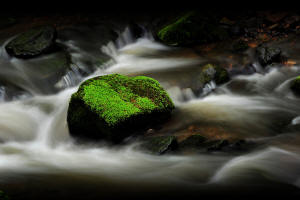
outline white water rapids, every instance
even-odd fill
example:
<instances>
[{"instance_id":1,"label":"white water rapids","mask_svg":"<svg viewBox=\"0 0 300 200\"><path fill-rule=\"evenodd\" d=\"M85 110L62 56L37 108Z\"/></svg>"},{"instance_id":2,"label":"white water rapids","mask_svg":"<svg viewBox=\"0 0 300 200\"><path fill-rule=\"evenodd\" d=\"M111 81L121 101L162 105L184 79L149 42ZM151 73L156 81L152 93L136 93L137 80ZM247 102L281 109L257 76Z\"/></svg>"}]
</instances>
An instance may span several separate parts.
<instances>
[{"instance_id":1,"label":"white water rapids","mask_svg":"<svg viewBox=\"0 0 300 200\"><path fill-rule=\"evenodd\" d=\"M100 68L86 78L112 73L118 73L130 75L144 74L157 78L168 92L176 105L173 126L174 130L195 123L203 123L225 125L248 140L264 143L261 147L252 151L237 155L228 153L206 153L194 155L172 155L154 156L136 150L133 145L118 147L111 147L101 143L84 145L75 143L69 135L66 119L68 104L71 94L77 90L79 83L74 87L70 87L67 80L80 79L75 70L70 72L60 81L66 88L54 94L46 95L35 93L37 87L43 88L28 79L16 78L31 91L32 96L28 96L12 101L1 101L0 108L0 185L10 193L21 184L27 185L27 190L33 184L47 186L49 177L56 177L57 182L70 179L66 184L72 184L73 177L78 183L87 182L91 185L117 185L128 189L141 188L145 191L162 191L166 188L173 192L177 189L189 187L198 190L216 187L244 187L259 185L260 183L285 185L297 188L300 187L300 138L297 131L281 128L299 125L300 107L300 99L292 94L287 85L289 80L300 74L300 67L296 66L288 68L275 68L264 74L241 75L235 77L228 83L217 88L215 92L200 98L187 86L182 84L186 79L196 66L203 62L203 58L172 56L172 52L177 50L158 43L151 38L144 37L130 43L125 41L122 48L117 48L111 43L101 49L106 53L110 53L114 61ZM14 60L8 60L4 57L0 63L0 67L4 67L5 63L11 62L20 69L23 61ZM23 196L24 191L16 197ZM7 73L13 73L11 68ZM236 88L237 83L242 87Z\"/></svg>"}]
</instances>

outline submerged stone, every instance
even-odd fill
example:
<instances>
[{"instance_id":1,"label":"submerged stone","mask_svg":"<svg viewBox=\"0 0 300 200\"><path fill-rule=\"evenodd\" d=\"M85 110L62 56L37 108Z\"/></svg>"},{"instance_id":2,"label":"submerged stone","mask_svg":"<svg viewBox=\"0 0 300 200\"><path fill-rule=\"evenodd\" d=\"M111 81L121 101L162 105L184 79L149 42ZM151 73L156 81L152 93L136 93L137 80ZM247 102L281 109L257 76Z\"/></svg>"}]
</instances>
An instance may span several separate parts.
<instances>
[{"instance_id":1,"label":"submerged stone","mask_svg":"<svg viewBox=\"0 0 300 200\"><path fill-rule=\"evenodd\" d=\"M171 116L171 112L174 108L174 104L164 89L160 86L159 82L149 77L143 76L129 77L117 74L111 74L90 79L81 84L77 92L72 95L69 105L67 120L71 136L92 139L105 139L112 142L120 142L125 138L131 135L136 134L165 122Z\"/></svg>"},{"instance_id":2,"label":"submerged stone","mask_svg":"<svg viewBox=\"0 0 300 200\"><path fill-rule=\"evenodd\" d=\"M142 143L141 148L153 154L155 154L160 155L165 153L170 150L175 150L177 147L178 146L177 141L175 136L152 136L145 139L144 139L143 145Z\"/></svg>"},{"instance_id":3,"label":"submerged stone","mask_svg":"<svg viewBox=\"0 0 300 200\"><path fill-rule=\"evenodd\" d=\"M43 27L39 27L31 29L19 35L11 41L5 46L7 53L18 58L30 58L35 57L41 54L46 53L50 51L54 48L56 36L56 31L54 27L48 26L41 26Z\"/></svg>"},{"instance_id":4,"label":"submerged stone","mask_svg":"<svg viewBox=\"0 0 300 200\"><path fill-rule=\"evenodd\" d=\"M211 17L207 17L196 12L189 12L184 15L180 17L174 22L170 23L161 29L157 33L157 37L164 43L168 45L175 46L184 46L194 44L206 43L211 42L222 40L228 37L228 34L226 30L219 26L218 21Z\"/></svg>"},{"instance_id":5,"label":"submerged stone","mask_svg":"<svg viewBox=\"0 0 300 200\"><path fill-rule=\"evenodd\" d=\"M300 95L300 76L299 76L295 78L291 83L290 87L293 92L297 95Z\"/></svg>"},{"instance_id":6,"label":"submerged stone","mask_svg":"<svg viewBox=\"0 0 300 200\"><path fill-rule=\"evenodd\" d=\"M223 68L215 65L209 64L207 64L202 68L199 79L202 84L206 84L212 81L214 81L217 85L225 83L229 81L230 79L229 75L226 69Z\"/></svg>"}]
</instances>

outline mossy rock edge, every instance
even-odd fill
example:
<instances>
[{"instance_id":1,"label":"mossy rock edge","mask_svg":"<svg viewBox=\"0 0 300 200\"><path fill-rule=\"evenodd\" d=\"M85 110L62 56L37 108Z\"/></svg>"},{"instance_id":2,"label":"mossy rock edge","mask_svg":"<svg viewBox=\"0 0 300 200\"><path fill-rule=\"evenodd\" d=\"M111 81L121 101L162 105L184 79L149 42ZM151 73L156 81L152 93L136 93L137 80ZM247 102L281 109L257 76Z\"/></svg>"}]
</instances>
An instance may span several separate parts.
<instances>
[{"instance_id":1,"label":"mossy rock edge","mask_svg":"<svg viewBox=\"0 0 300 200\"><path fill-rule=\"evenodd\" d=\"M118 74L111 74L90 79L81 84L77 92L73 94L69 103L67 120L70 134L75 137L90 139L105 139L114 143L120 142L125 138L131 135L137 134L141 134L143 131L161 124L170 118L172 110L175 108L172 101L166 92L157 81L149 77L143 76L129 77Z\"/></svg>"},{"instance_id":2,"label":"mossy rock edge","mask_svg":"<svg viewBox=\"0 0 300 200\"><path fill-rule=\"evenodd\" d=\"M209 42L221 41L229 37L228 32L224 28L220 27L217 20L212 17L208 17L200 13L193 11L186 13L178 18L174 21L164 26L164 27L157 31L156 35L159 40L164 43L171 46L188 46L198 44L211 43Z\"/></svg>"}]
</instances>

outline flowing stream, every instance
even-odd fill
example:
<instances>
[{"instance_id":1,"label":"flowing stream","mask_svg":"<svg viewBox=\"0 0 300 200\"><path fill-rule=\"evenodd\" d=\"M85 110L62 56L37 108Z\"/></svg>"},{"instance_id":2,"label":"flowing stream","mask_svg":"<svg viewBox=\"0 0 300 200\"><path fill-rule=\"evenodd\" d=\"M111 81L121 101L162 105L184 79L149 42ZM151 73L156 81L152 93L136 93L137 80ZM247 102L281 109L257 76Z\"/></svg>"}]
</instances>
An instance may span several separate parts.
<instances>
[{"instance_id":1,"label":"flowing stream","mask_svg":"<svg viewBox=\"0 0 300 200\"><path fill-rule=\"evenodd\" d=\"M47 59L47 56L28 61L8 57L2 45L0 63L0 79L14 85L13 89L8 87L0 87L0 188L16 199L98 199L102 197L120 196L141 197L155 195L177 196L191 194L203 195L230 194L240 193L250 195L262 190L277 193L299 194L300 188L300 124L300 99L289 90L289 82L300 73L300 66L286 67L274 67L261 73L233 76L231 82L217 87L214 83L208 84L201 95L193 89L196 80L195 76L201 63L206 63L207 59L181 49L168 47L154 41L149 33L136 40L132 38L128 29L119 38L117 42L97 47L97 51L107 53L112 59L104 65L94 67L93 73L79 60L89 53L81 48L80 42L73 40L59 40L68 47L74 64L65 76L57 76L56 71L48 71L38 66L39 60ZM129 75L146 75L157 79L168 92L176 105L171 121L162 128L161 132L172 133L179 133L192 125L225 128L225 136L242 138L258 145L249 151L237 153L219 152L203 152L198 154L154 156L136 149L134 144L116 147L109 146L104 143L86 144L76 144L69 135L66 119L68 104L71 94L75 92L82 81L88 78L111 73L119 73ZM80 71L85 70L89 76L83 76Z\"/></svg>"}]
</instances>

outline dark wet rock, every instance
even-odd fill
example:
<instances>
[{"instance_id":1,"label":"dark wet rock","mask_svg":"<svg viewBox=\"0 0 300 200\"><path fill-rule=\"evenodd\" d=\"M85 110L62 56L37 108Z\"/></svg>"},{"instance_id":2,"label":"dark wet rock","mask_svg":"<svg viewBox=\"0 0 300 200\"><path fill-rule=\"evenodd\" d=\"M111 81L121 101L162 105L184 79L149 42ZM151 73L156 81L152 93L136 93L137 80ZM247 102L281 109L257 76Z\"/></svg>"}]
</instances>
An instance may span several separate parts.
<instances>
[{"instance_id":1,"label":"dark wet rock","mask_svg":"<svg viewBox=\"0 0 300 200\"><path fill-rule=\"evenodd\" d=\"M126 137L136 134L140 134L150 128L156 127L166 121L171 115L174 105L172 101L166 92L157 81L149 77L142 76L132 77L116 74L111 74L90 79L81 84L77 92L72 95L69 105L67 120L71 136L89 139L105 139L108 141L117 143L122 141Z\"/></svg>"},{"instance_id":2,"label":"dark wet rock","mask_svg":"<svg viewBox=\"0 0 300 200\"><path fill-rule=\"evenodd\" d=\"M178 148L178 144L175 136L154 136L150 137L143 139L143 141L140 147L142 149L148 152L153 154L160 155L165 153L169 151L173 151L177 149Z\"/></svg>"},{"instance_id":3,"label":"dark wet rock","mask_svg":"<svg viewBox=\"0 0 300 200\"><path fill-rule=\"evenodd\" d=\"M209 148L208 146L207 151L220 151L225 147L229 145L229 144L228 140L217 140L215 141L210 141L213 143Z\"/></svg>"},{"instance_id":4,"label":"dark wet rock","mask_svg":"<svg viewBox=\"0 0 300 200\"><path fill-rule=\"evenodd\" d=\"M199 134L195 134L195 135L190 136L184 140L180 142L178 146L179 146L179 149L192 149L199 148L203 147L203 143L208 140L206 139L208 138L206 138Z\"/></svg>"},{"instance_id":5,"label":"dark wet rock","mask_svg":"<svg viewBox=\"0 0 300 200\"><path fill-rule=\"evenodd\" d=\"M291 82L290 87L293 92L297 95L300 95L300 76L297 77Z\"/></svg>"},{"instance_id":6,"label":"dark wet rock","mask_svg":"<svg viewBox=\"0 0 300 200\"><path fill-rule=\"evenodd\" d=\"M200 73L195 75L195 80L192 84L191 88L193 92L197 95L206 95L215 89L216 85L220 85L229 81L230 79L229 72L228 74L227 70L219 66L210 64L207 64L203 66L202 65Z\"/></svg>"},{"instance_id":7,"label":"dark wet rock","mask_svg":"<svg viewBox=\"0 0 300 200\"><path fill-rule=\"evenodd\" d=\"M230 142L230 144L223 147L222 147L221 151L223 152L234 153L239 153L248 152L253 150L262 144L259 144L252 141L249 141L242 139L239 140L234 142Z\"/></svg>"},{"instance_id":8,"label":"dark wet rock","mask_svg":"<svg viewBox=\"0 0 300 200\"><path fill-rule=\"evenodd\" d=\"M229 71L230 76L241 75L250 75L256 72L256 70L254 66L252 65L254 64L248 64L244 67L240 68L234 68Z\"/></svg>"},{"instance_id":9,"label":"dark wet rock","mask_svg":"<svg viewBox=\"0 0 300 200\"><path fill-rule=\"evenodd\" d=\"M202 15L196 12L189 12L184 15L178 18L165 26L158 31L157 34L158 39L164 43L171 46L186 46L190 45L207 43L212 42L223 40L229 37L227 30L223 28L219 25L219 21L217 21L214 17L210 16Z\"/></svg>"},{"instance_id":10,"label":"dark wet rock","mask_svg":"<svg viewBox=\"0 0 300 200\"><path fill-rule=\"evenodd\" d=\"M244 145L246 144L246 141L244 140L239 140L235 142L234 143L229 145L230 148L237 150L242 150Z\"/></svg>"},{"instance_id":11,"label":"dark wet rock","mask_svg":"<svg viewBox=\"0 0 300 200\"><path fill-rule=\"evenodd\" d=\"M262 45L256 48L256 55L259 62L262 66L265 66L275 62L282 62L283 58L281 49L276 47L269 47Z\"/></svg>"},{"instance_id":12,"label":"dark wet rock","mask_svg":"<svg viewBox=\"0 0 300 200\"><path fill-rule=\"evenodd\" d=\"M248 44L244 41L242 40L238 40L238 41L234 43L232 47L232 51L235 52L240 53L245 51L249 48Z\"/></svg>"},{"instance_id":13,"label":"dark wet rock","mask_svg":"<svg viewBox=\"0 0 300 200\"><path fill-rule=\"evenodd\" d=\"M229 81L230 79L229 75L226 69L223 68L219 66L210 64L206 64L202 69L200 74L199 79L202 84L206 84L212 81L214 81L217 85L225 83Z\"/></svg>"},{"instance_id":14,"label":"dark wet rock","mask_svg":"<svg viewBox=\"0 0 300 200\"><path fill-rule=\"evenodd\" d=\"M14 56L18 58L30 58L35 57L41 54L47 53L51 51L55 48L56 32L55 28L50 26L41 26L43 27L39 27L31 29L19 35L11 41L5 46L6 51L12 56Z\"/></svg>"}]
</instances>

